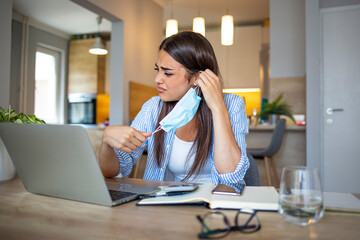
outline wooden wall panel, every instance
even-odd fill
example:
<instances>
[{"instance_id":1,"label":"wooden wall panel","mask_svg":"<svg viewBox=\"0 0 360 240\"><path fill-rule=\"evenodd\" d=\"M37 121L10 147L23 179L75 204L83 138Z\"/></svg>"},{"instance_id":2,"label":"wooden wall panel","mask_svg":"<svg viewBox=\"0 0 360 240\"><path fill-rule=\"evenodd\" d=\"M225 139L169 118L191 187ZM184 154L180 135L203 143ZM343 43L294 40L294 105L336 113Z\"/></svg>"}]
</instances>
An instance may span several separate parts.
<instances>
[{"instance_id":1,"label":"wooden wall panel","mask_svg":"<svg viewBox=\"0 0 360 240\"><path fill-rule=\"evenodd\" d=\"M130 105L129 109L130 113L130 120L133 120L136 116L139 111L140 111L143 104L152 97L158 95L158 92L156 88L134 82L130 82Z\"/></svg>"},{"instance_id":2,"label":"wooden wall panel","mask_svg":"<svg viewBox=\"0 0 360 240\"><path fill-rule=\"evenodd\" d=\"M70 41L69 50L69 76L68 93L105 93L104 85L105 87L105 56L100 56L91 54L88 52L89 50L95 42L95 39L82 39L78 40L74 40Z\"/></svg>"}]
</instances>

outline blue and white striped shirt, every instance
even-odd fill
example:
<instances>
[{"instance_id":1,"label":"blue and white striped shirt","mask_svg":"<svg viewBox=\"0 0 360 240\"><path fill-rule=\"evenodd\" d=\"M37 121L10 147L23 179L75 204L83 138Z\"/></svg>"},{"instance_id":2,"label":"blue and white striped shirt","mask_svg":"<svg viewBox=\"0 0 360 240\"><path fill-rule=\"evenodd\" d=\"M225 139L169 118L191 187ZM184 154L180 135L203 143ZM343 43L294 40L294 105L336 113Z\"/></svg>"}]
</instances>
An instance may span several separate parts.
<instances>
[{"instance_id":1,"label":"blue and white striped shirt","mask_svg":"<svg viewBox=\"0 0 360 240\"><path fill-rule=\"evenodd\" d=\"M243 182L244 175L249 167L249 160L246 154L246 147L245 136L248 132L248 128L244 102L242 98L233 94L224 94L224 99L228 110L233 132L236 140L241 150L241 158L234 172L223 174L219 174L215 167L213 158L214 152L214 140L213 142L208 160L211 164L211 171L212 181L215 185L221 183L231 185ZM148 147L148 154L147 163L144 175L144 179L157 180L163 181L170 180L168 176L167 166L169 161L170 153L176 130L172 130L165 134L164 145L165 143L165 150L164 148L165 157L161 167L158 166L156 161L154 147L155 147L153 135L145 140L141 147L138 148L130 153L126 153L115 149L118 158L120 163L120 169L119 173L128 176L131 172L133 166L141 156L145 148ZM162 102L159 96L156 96L147 101L142 107L141 111L137 115L131 125L131 127L143 132L153 132L156 128L159 113L160 113Z\"/></svg>"}]
</instances>

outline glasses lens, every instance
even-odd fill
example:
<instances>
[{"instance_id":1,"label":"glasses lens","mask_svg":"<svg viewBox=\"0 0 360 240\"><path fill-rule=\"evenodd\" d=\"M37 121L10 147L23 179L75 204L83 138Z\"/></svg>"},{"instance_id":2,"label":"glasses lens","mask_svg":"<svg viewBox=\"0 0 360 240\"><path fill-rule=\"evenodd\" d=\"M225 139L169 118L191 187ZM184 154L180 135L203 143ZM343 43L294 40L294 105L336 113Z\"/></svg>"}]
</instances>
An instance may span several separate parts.
<instances>
[{"instance_id":1,"label":"glasses lens","mask_svg":"<svg viewBox=\"0 0 360 240\"><path fill-rule=\"evenodd\" d=\"M206 214L203 219L203 225L202 227L203 235L206 235L207 238L220 238L226 236L230 230L230 225L225 215L220 212L211 212L207 214Z\"/></svg>"},{"instance_id":2,"label":"glasses lens","mask_svg":"<svg viewBox=\"0 0 360 240\"><path fill-rule=\"evenodd\" d=\"M239 227L240 227L240 231L247 233L255 232L256 231L260 229L260 223L258 218L256 214L253 210L240 210L237 215L235 220L238 228Z\"/></svg>"}]
</instances>

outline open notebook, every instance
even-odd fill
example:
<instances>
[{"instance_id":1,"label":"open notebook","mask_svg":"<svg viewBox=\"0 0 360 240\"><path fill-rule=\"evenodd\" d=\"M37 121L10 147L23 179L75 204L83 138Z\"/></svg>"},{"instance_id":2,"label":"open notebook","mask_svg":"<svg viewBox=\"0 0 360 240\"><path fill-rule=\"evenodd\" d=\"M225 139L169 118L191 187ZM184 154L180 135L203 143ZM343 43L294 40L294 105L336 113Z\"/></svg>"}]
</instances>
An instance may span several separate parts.
<instances>
[{"instance_id":1,"label":"open notebook","mask_svg":"<svg viewBox=\"0 0 360 240\"><path fill-rule=\"evenodd\" d=\"M329 192L324 192L324 200L325 210L330 211L344 212L355 213L360 213L360 200L350 193Z\"/></svg>"},{"instance_id":2,"label":"open notebook","mask_svg":"<svg viewBox=\"0 0 360 240\"><path fill-rule=\"evenodd\" d=\"M270 186L246 186L243 191L242 195L238 196L224 195L213 194L210 192L214 189L215 185L211 183L206 183L199 186L197 190L188 194L173 196L168 196L152 198L147 198L142 200L137 203L138 206L150 205L193 204L200 204L204 203L208 204L211 209L232 209L249 208L262 211L278 211L278 194L274 187Z\"/></svg>"}]
</instances>

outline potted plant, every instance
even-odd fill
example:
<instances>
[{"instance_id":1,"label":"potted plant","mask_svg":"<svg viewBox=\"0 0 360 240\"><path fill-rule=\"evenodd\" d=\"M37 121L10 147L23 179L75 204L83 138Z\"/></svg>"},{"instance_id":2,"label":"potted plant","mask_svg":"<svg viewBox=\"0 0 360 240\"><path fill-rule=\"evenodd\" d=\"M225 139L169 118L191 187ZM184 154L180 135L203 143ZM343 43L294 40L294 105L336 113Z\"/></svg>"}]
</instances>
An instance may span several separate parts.
<instances>
[{"instance_id":1,"label":"potted plant","mask_svg":"<svg viewBox=\"0 0 360 240\"><path fill-rule=\"evenodd\" d=\"M15 110L12 110L10 106L7 110L6 108L6 110L1 107L0 108L0 124L1 122L12 123L44 123L46 122L40 119L39 119L34 115L27 115L23 113L18 113L20 114L15 113ZM13 178L15 175L15 169L13 164L7 151L1 138L0 136L0 181L8 180Z\"/></svg>"},{"instance_id":2,"label":"potted plant","mask_svg":"<svg viewBox=\"0 0 360 240\"><path fill-rule=\"evenodd\" d=\"M280 115L283 115L289 117L292 121L296 122L292 114L291 106L284 102L279 102L282 98L283 94L281 93L273 102L264 104L264 109L260 112L259 117L264 117L265 119L269 119L270 123L275 125Z\"/></svg>"},{"instance_id":3,"label":"potted plant","mask_svg":"<svg viewBox=\"0 0 360 240\"><path fill-rule=\"evenodd\" d=\"M44 123L46 122L42 120L37 118L35 115L27 115L23 113L18 113L20 114L15 113L15 110L11 109L10 105L9 108L6 110L1 107L0 108L0 122L17 123Z\"/></svg>"}]
</instances>

